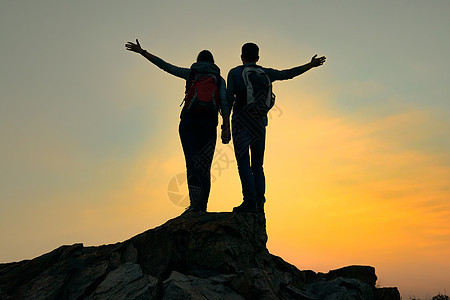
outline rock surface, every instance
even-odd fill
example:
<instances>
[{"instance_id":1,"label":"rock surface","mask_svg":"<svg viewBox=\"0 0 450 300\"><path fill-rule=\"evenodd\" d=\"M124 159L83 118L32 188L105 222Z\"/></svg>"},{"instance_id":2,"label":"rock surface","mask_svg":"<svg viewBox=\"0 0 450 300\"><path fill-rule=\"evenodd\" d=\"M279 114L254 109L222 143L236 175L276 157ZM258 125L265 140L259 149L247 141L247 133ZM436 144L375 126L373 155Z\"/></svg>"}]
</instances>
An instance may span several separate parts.
<instances>
[{"instance_id":1,"label":"rock surface","mask_svg":"<svg viewBox=\"0 0 450 300\"><path fill-rule=\"evenodd\" d=\"M192 213L177 217L156 228L147 231L121 243L92 247L85 247L81 244L60 247L51 252L31 260L4 264L0 264L0 299L303 299L308 300L321 299L401 299L397 288L375 288L376 278L374 267L367 266L348 266L325 274L299 270L279 257L270 254L266 247L267 237L264 215L229 213Z\"/></svg>"}]
</instances>

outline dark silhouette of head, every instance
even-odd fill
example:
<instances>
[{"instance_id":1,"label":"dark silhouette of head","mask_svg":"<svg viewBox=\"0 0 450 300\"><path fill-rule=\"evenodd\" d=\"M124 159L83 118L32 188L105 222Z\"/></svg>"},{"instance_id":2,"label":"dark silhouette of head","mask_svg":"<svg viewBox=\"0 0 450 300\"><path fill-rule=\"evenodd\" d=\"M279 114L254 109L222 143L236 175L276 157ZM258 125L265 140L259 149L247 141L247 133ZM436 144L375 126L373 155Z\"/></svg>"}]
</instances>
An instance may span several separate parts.
<instances>
[{"instance_id":1,"label":"dark silhouette of head","mask_svg":"<svg viewBox=\"0 0 450 300\"><path fill-rule=\"evenodd\" d=\"M208 50L203 50L198 54L197 58L197 62L201 62L202 61L214 63L214 59L212 53Z\"/></svg>"},{"instance_id":2,"label":"dark silhouette of head","mask_svg":"<svg viewBox=\"0 0 450 300\"><path fill-rule=\"evenodd\" d=\"M241 57L242 61L249 62L257 62L259 58L259 48L256 44L252 43L247 43L242 46Z\"/></svg>"}]
</instances>

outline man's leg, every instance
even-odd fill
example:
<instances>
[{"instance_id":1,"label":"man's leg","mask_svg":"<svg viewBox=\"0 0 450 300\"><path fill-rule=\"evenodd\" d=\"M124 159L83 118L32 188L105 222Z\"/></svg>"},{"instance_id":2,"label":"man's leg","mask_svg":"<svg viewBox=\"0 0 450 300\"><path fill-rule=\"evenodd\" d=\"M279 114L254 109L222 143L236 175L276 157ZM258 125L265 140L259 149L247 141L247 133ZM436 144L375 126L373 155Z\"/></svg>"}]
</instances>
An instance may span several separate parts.
<instances>
[{"instance_id":1,"label":"man's leg","mask_svg":"<svg viewBox=\"0 0 450 300\"><path fill-rule=\"evenodd\" d=\"M255 139L250 146L251 152L251 167L253 175L255 185L256 195L256 199L258 210L262 212L264 211L265 196L265 177L263 167L264 154L265 146L265 127L264 131L259 138Z\"/></svg>"},{"instance_id":2,"label":"man's leg","mask_svg":"<svg viewBox=\"0 0 450 300\"><path fill-rule=\"evenodd\" d=\"M236 158L238 167L238 171L240 178L242 187L243 199L243 203L238 208L237 206L234 210L240 211L242 207L243 212L247 210L252 211L256 210L256 191L255 182L252 170L250 164L250 155L249 153L250 145L253 139L253 134L243 126L236 121L233 125L233 141L235 153Z\"/></svg>"}]
</instances>

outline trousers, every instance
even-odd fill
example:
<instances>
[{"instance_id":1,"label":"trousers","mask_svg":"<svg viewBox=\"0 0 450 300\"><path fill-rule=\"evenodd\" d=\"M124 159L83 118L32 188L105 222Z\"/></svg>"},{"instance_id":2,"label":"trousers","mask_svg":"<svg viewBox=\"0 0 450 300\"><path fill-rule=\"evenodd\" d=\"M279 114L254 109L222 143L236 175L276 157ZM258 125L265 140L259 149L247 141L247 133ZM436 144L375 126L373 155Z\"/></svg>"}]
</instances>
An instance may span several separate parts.
<instances>
[{"instance_id":1,"label":"trousers","mask_svg":"<svg viewBox=\"0 0 450 300\"><path fill-rule=\"evenodd\" d=\"M265 204L265 191L266 187L265 182L265 177L263 167L264 154L265 146L266 128L264 124L259 122L255 123L244 122L242 119L238 119L232 122L232 134L235 154L237 162L239 176L241 181L243 198L244 202L255 202L258 204Z\"/></svg>"}]
</instances>

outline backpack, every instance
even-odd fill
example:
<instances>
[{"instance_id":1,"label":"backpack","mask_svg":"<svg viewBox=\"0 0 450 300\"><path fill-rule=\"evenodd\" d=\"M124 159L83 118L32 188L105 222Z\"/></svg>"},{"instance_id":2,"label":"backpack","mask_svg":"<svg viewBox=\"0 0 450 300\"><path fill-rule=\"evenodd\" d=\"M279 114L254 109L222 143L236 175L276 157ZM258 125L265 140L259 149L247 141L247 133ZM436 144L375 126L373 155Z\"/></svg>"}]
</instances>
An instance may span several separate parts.
<instances>
[{"instance_id":1,"label":"backpack","mask_svg":"<svg viewBox=\"0 0 450 300\"><path fill-rule=\"evenodd\" d=\"M246 102L244 108L247 112L253 115L265 116L274 105L275 100L275 96L272 91L272 84L268 76L265 72L261 67L249 66L244 68L242 75L246 92Z\"/></svg>"},{"instance_id":2,"label":"backpack","mask_svg":"<svg viewBox=\"0 0 450 300\"><path fill-rule=\"evenodd\" d=\"M220 102L220 94L219 92L220 80L217 76L210 74L202 74L191 72L190 78L188 80L186 86L186 92L185 97L180 106L184 103L184 110L192 114L199 115L205 115L205 116L217 113Z\"/></svg>"}]
</instances>

